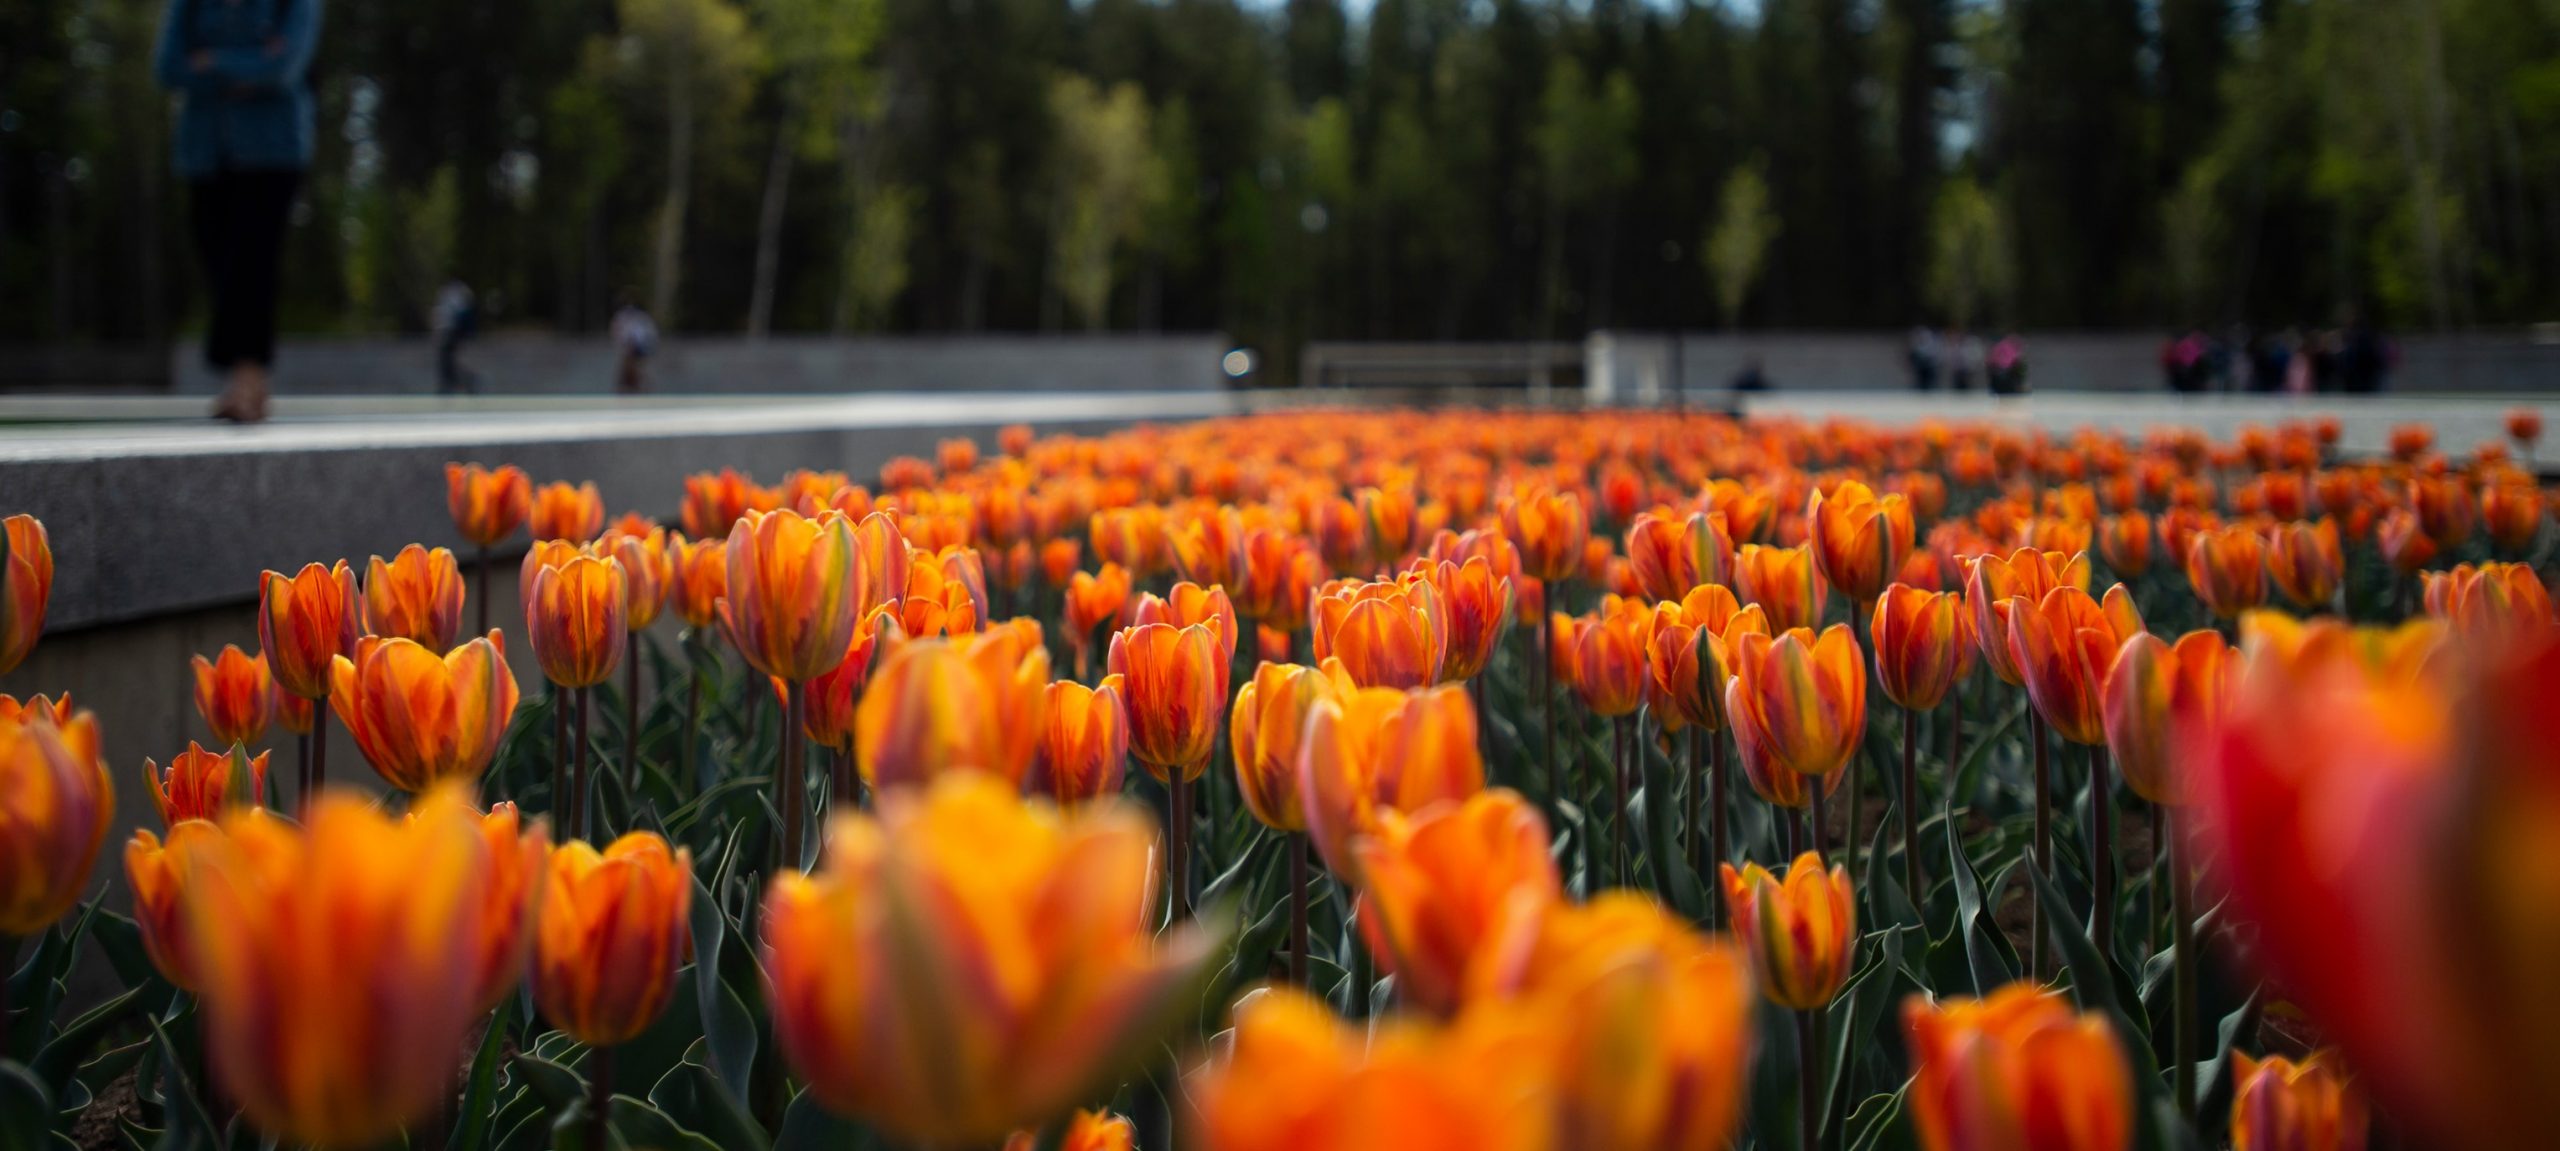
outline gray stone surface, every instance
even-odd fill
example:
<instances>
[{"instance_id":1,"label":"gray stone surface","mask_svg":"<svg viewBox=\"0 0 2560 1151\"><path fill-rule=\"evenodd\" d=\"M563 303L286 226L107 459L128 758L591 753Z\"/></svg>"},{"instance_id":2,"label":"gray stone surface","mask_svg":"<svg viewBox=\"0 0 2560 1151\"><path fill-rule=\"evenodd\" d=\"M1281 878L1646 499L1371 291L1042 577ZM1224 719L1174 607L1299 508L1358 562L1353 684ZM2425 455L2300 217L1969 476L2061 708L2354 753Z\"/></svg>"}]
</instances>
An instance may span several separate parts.
<instances>
[{"instance_id":1,"label":"gray stone surface","mask_svg":"<svg viewBox=\"0 0 2560 1151\"><path fill-rule=\"evenodd\" d=\"M67 631L253 599L258 571L344 557L354 564L412 542L457 543L444 501L443 465L451 459L521 466L536 480L594 480L611 509L673 517L688 473L734 466L769 481L794 468L833 468L868 481L886 459L903 454L931 455L938 440L967 434L992 451L995 429L1017 421L1045 431L1105 429L1147 419L1188 419L1233 409L1225 393L886 395L816 399L741 399L720 405L631 403L543 410L453 410L382 417L285 418L247 429L199 421L14 425L0 442L0 513L31 512L47 523L58 568L47 630Z\"/></svg>"},{"instance_id":2,"label":"gray stone surface","mask_svg":"<svg viewBox=\"0 0 2560 1151\"><path fill-rule=\"evenodd\" d=\"M1747 362L1758 358L1770 383L1781 392L1907 389L1906 332L1683 333L1678 373L1692 394L1723 391ZM2560 391L2560 341L2521 333L2477 333L2454 335L2394 334L2402 355L2390 387L2400 393L2488 392L2517 393ZM2035 390L2167 395L2158 361L2160 333L2024 333L2029 382ZM1668 333L1621 331L1594 334L1587 343L1585 379L1596 394L1614 402L1649 402L1675 386Z\"/></svg>"},{"instance_id":3,"label":"gray stone surface","mask_svg":"<svg viewBox=\"0 0 2560 1151\"><path fill-rule=\"evenodd\" d=\"M1224 335L1214 333L916 336L776 336L756 341L734 336L671 335L648 362L649 388L658 393L789 394L901 391L1084 391L1217 389L1226 385L1218 360L1232 346ZM282 394L374 394L431 393L435 386L435 348L427 337L288 338L279 349L274 387ZM617 353L605 335L580 336L537 332L497 332L466 344L462 362L483 378L489 394L602 394L612 391ZM189 341L172 349L171 378L184 393L211 393L219 383L199 362L199 349Z\"/></svg>"}]
</instances>

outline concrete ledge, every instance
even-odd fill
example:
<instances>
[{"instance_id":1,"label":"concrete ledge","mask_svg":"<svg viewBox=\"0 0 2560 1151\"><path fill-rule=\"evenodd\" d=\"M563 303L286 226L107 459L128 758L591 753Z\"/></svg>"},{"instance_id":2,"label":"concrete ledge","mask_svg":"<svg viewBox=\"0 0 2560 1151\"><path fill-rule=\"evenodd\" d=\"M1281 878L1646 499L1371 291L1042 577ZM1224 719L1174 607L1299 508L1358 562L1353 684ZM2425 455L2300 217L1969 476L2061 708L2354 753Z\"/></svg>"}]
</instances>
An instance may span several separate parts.
<instances>
[{"instance_id":1,"label":"concrete ledge","mask_svg":"<svg viewBox=\"0 0 2560 1151\"><path fill-rule=\"evenodd\" d=\"M906 391L1075 391L1220 389L1226 382L1218 362L1231 345L1222 333L1005 335L855 336L780 335L754 340L733 336L670 334L648 362L649 388L655 393L794 394ZM421 394L435 389L436 357L430 338L289 338L277 355L275 387L280 394ZM607 336L501 331L468 342L461 362L482 379L486 393L607 395L613 387L617 352ZM199 343L188 339L170 350L170 378L182 393L211 393L218 383L201 364Z\"/></svg>"},{"instance_id":2,"label":"concrete ledge","mask_svg":"<svg viewBox=\"0 0 2560 1151\"><path fill-rule=\"evenodd\" d=\"M1150 420L1180 420L1222 414L1237 406L1225 393L874 395L821 399L733 398L716 405L635 401L528 410L501 404L448 401L442 410L298 418L289 403L266 425L238 429L206 421L20 425L0 442L0 507L39 516L48 526L57 565L48 634L253 600L259 571L345 557L354 565L414 541L459 546L444 504L442 468L449 459L521 466L537 480L593 480L611 508L672 518L688 473L734 466L769 482L793 468L839 469L868 482L887 459L904 454L930 455L939 439L970 435L991 451L996 428L1022 422L1042 431L1098 431ZM93 410L110 411L121 401L88 399Z\"/></svg>"}]
</instances>

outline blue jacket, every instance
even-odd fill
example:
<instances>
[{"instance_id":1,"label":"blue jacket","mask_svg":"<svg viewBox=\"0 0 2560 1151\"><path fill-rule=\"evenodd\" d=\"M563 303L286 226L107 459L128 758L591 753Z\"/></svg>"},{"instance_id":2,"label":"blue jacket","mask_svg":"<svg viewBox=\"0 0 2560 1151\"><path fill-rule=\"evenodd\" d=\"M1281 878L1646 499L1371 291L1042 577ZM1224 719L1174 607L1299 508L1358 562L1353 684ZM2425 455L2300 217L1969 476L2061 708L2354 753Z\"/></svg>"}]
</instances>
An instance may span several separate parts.
<instances>
[{"instance_id":1,"label":"blue jacket","mask_svg":"<svg viewBox=\"0 0 2560 1151\"><path fill-rule=\"evenodd\" d=\"M183 94L183 107L175 139L175 166L183 179L199 179L223 170L303 170L312 162L315 134L315 100L306 76L319 33L321 0L170 0L157 42L154 68L159 84ZM193 63L198 53L206 54L207 66L199 70Z\"/></svg>"}]
</instances>

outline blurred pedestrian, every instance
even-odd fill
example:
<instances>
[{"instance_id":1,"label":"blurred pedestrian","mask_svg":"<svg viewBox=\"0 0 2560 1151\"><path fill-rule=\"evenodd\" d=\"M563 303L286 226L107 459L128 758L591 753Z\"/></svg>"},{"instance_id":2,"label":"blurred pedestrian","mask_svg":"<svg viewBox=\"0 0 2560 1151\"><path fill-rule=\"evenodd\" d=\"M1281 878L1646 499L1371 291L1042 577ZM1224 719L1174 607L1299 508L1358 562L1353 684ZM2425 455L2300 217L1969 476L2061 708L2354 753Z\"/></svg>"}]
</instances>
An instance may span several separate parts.
<instances>
[{"instance_id":1,"label":"blurred pedestrian","mask_svg":"<svg viewBox=\"0 0 2560 1151\"><path fill-rule=\"evenodd\" d=\"M1914 389L1925 392L1936 390L1940 366L1940 343L1937 332L1926 324L1915 326L1910 333L1907 352Z\"/></svg>"},{"instance_id":2,"label":"blurred pedestrian","mask_svg":"<svg viewBox=\"0 0 2560 1151\"><path fill-rule=\"evenodd\" d=\"M441 288L431 314L432 327L437 349L438 393L449 394L479 391L479 377L460 363L459 357L463 345L475 334L478 320L477 294L459 279L452 279Z\"/></svg>"},{"instance_id":3,"label":"blurred pedestrian","mask_svg":"<svg viewBox=\"0 0 2560 1151\"><path fill-rule=\"evenodd\" d=\"M1954 391L1967 392L1972 389L1975 379L1984 373L1985 349L1979 338L1959 327L1951 336L1951 386Z\"/></svg>"},{"instance_id":4,"label":"blurred pedestrian","mask_svg":"<svg viewBox=\"0 0 2560 1151\"><path fill-rule=\"evenodd\" d=\"M1991 348L1986 357L1986 378L1990 391L1998 395L2021 395L2027 392L2026 371L2023 340L2014 333L2004 334Z\"/></svg>"},{"instance_id":5,"label":"blurred pedestrian","mask_svg":"<svg viewBox=\"0 0 2560 1151\"><path fill-rule=\"evenodd\" d=\"M1731 382L1731 387L1734 392L1755 393L1769 391L1771 386L1760 359L1756 355L1746 360Z\"/></svg>"},{"instance_id":6,"label":"blurred pedestrian","mask_svg":"<svg viewBox=\"0 0 2560 1151\"><path fill-rule=\"evenodd\" d=\"M182 95L173 166L189 187L192 238L205 273L212 303L204 359L226 381L213 415L249 423L267 417L283 237L298 187L311 162L315 137L315 102L308 74L321 25L321 0L169 0L156 44L154 71L159 84Z\"/></svg>"},{"instance_id":7,"label":"blurred pedestrian","mask_svg":"<svg viewBox=\"0 0 2560 1151\"><path fill-rule=\"evenodd\" d=\"M651 316L632 297L626 296L611 319L610 333L618 353L616 391L622 394L638 394L646 389L646 362L653 353L658 339L658 330Z\"/></svg>"}]
</instances>

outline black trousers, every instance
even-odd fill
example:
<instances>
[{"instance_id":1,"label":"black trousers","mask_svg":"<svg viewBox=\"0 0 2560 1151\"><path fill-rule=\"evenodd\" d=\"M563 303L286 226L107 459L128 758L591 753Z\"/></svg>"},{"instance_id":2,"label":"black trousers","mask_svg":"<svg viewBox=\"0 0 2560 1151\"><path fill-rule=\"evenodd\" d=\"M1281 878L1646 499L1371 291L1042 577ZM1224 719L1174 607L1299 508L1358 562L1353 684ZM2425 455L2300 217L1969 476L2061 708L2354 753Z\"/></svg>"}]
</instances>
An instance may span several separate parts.
<instances>
[{"instance_id":1,"label":"black trousers","mask_svg":"<svg viewBox=\"0 0 2560 1151\"><path fill-rule=\"evenodd\" d=\"M192 234L212 299L211 321L205 344L205 359L215 370L227 370L239 364L270 365L273 361L280 266L285 228L302 173L294 170L225 170L190 183Z\"/></svg>"}]
</instances>

